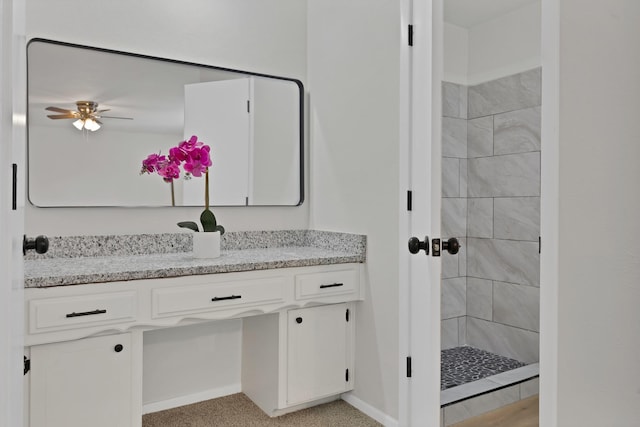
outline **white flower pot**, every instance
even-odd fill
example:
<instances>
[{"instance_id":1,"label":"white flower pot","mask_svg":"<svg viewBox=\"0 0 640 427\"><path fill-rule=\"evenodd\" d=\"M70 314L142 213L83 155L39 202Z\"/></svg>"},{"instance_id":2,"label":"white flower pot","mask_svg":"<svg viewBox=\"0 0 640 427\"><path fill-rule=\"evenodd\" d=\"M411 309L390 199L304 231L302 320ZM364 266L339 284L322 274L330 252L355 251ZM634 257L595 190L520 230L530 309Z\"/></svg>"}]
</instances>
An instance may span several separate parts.
<instances>
[{"instance_id":1,"label":"white flower pot","mask_svg":"<svg viewBox=\"0 0 640 427\"><path fill-rule=\"evenodd\" d=\"M221 236L219 231L215 232L197 232L193 233L193 254L194 258L216 258L220 256L220 248Z\"/></svg>"}]
</instances>

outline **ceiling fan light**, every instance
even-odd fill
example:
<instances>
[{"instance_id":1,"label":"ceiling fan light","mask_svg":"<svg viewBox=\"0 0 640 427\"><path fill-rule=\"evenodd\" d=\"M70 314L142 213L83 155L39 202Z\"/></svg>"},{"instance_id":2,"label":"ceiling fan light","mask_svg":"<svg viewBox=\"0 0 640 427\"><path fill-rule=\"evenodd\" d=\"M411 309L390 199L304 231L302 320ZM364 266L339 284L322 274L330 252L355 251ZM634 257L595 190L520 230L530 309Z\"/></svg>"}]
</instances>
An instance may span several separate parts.
<instances>
[{"instance_id":1,"label":"ceiling fan light","mask_svg":"<svg viewBox=\"0 0 640 427\"><path fill-rule=\"evenodd\" d=\"M84 120L80 119L78 119L72 123L78 130L82 130L85 126L85 124Z\"/></svg>"},{"instance_id":2,"label":"ceiling fan light","mask_svg":"<svg viewBox=\"0 0 640 427\"><path fill-rule=\"evenodd\" d=\"M93 132L98 130L101 127L99 123L98 123L93 119L89 118L88 120L87 118L84 124L85 128Z\"/></svg>"}]
</instances>

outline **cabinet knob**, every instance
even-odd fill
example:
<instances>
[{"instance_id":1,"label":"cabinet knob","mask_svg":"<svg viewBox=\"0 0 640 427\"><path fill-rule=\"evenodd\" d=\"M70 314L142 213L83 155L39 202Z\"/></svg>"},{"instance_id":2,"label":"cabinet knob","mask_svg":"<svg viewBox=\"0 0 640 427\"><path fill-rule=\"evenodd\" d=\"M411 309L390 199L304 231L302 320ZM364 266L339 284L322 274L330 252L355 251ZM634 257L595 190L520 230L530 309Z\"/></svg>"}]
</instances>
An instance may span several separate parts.
<instances>
[{"instance_id":1,"label":"cabinet knob","mask_svg":"<svg viewBox=\"0 0 640 427\"><path fill-rule=\"evenodd\" d=\"M294 320L296 320L296 323L301 324L303 320L302 317L298 317Z\"/></svg>"},{"instance_id":2,"label":"cabinet knob","mask_svg":"<svg viewBox=\"0 0 640 427\"><path fill-rule=\"evenodd\" d=\"M35 250L39 254L43 254L47 252L49 247L49 241L46 236L40 235L35 238L27 238L25 234L23 237L23 255L26 255L27 250Z\"/></svg>"},{"instance_id":3,"label":"cabinet knob","mask_svg":"<svg viewBox=\"0 0 640 427\"><path fill-rule=\"evenodd\" d=\"M114 347L114 351L119 353L120 352L123 350L123 346L122 344L118 344Z\"/></svg>"}]
</instances>

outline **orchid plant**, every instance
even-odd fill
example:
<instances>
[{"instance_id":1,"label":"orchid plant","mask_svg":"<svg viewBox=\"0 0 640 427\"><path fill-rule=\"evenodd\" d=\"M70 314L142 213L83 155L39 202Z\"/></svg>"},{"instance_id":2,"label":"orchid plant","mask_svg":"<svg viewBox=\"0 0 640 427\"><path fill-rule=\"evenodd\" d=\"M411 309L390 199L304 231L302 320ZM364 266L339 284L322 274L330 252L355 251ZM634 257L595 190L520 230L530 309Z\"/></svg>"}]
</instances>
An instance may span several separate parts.
<instances>
[{"instance_id":1,"label":"orchid plant","mask_svg":"<svg viewBox=\"0 0 640 427\"><path fill-rule=\"evenodd\" d=\"M213 232L220 231L220 234L224 234L225 230L223 226L218 224L215 216L209 207L209 168L212 164L210 153L210 147L202 142L194 135L190 139L180 142L178 146L170 148L168 156L160 154L150 154L142 163L141 174L151 174L155 172L162 177L164 181L173 184L173 180L180 178L181 166L184 171L184 179L205 176L205 208L200 217L203 232ZM177 223L179 227L186 228L199 232L199 226L191 220Z\"/></svg>"}]
</instances>

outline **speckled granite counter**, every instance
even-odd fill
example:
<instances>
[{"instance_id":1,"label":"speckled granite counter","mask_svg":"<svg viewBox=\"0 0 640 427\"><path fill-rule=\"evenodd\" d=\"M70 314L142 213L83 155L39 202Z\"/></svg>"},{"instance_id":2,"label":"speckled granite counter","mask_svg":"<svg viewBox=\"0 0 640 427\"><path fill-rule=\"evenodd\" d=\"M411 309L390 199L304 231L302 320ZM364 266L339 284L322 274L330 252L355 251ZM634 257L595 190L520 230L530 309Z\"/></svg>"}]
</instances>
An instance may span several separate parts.
<instances>
[{"instance_id":1,"label":"speckled granite counter","mask_svg":"<svg viewBox=\"0 0 640 427\"><path fill-rule=\"evenodd\" d=\"M191 256L192 238L191 233L177 233L149 235L109 236L78 236L50 238L50 251L43 256L30 254L25 257L25 287L43 287L194 275L346 263L360 263L366 260L366 237L361 235L310 230L287 230L262 232L228 232L223 237L221 246L222 256L215 259L196 259Z\"/></svg>"}]
</instances>

